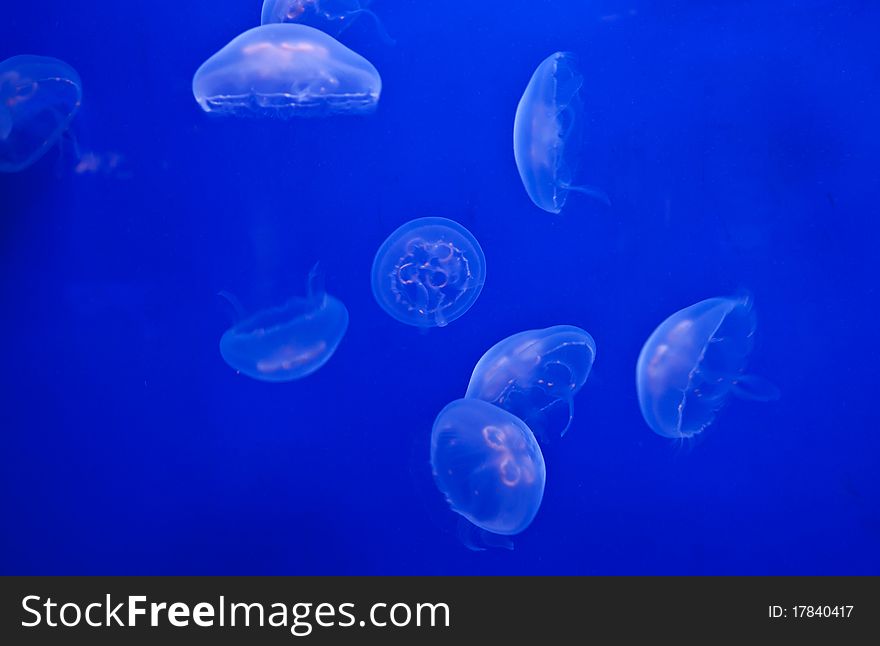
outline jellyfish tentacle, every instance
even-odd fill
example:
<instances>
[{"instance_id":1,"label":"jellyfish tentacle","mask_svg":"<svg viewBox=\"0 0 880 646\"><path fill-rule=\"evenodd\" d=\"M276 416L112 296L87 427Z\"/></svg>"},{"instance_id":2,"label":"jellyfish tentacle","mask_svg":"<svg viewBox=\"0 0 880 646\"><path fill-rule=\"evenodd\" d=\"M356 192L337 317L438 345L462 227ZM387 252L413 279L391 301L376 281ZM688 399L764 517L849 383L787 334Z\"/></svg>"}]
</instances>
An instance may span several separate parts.
<instances>
[{"instance_id":1,"label":"jellyfish tentacle","mask_svg":"<svg viewBox=\"0 0 880 646\"><path fill-rule=\"evenodd\" d=\"M308 298L310 302L315 303L318 307L322 307L326 302L325 277L324 272L320 265L320 261L313 266L308 275Z\"/></svg>"},{"instance_id":2,"label":"jellyfish tentacle","mask_svg":"<svg viewBox=\"0 0 880 646\"><path fill-rule=\"evenodd\" d=\"M345 15L345 19L352 15L353 17L350 21L345 22L340 30L340 34L354 21L354 17L362 15L367 15L372 19L379 37L386 45L395 45L397 41L390 36L379 18L374 12L368 9L362 8Z\"/></svg>"},{"instance_id":3,"label":"jellyfish tentacle","mask_svg":"<svg viewBox=\"0 0 880 646\"><path fill-rule=\"evenodd\" d=\"M560 183L559 187L565 190L577 192L593 198L599 201L609 207L612 207L612 202L606 193L600 189L596 187L585 185L574 185L567 183Z\"/></svg>"},{"instance_id":4,"label":"jellyfish tentacle","mask_svg":"<svg viewBox=\"0 0 880 646\"><path fill-rule=\"evenodd\" d=\"M229 292L224 290L217 292L218 297L224 300L231 311L233 323L237 323L245 318L245 311L241 303L237 297Z\"/></svg>"},{"instance_id":5,"label":"jellyfish tentacle","mask_svg":"<svg viewBox=\"0 0 880 646\"><path fill-rule=\"evenodd\" d=\"M572 423L573 419L574 409L573 399L568 399L567 402L569 410L569 418L567 423L564 429L560 432L560 437L564 436L570 427Z\"/></svg>"}]
</instances>

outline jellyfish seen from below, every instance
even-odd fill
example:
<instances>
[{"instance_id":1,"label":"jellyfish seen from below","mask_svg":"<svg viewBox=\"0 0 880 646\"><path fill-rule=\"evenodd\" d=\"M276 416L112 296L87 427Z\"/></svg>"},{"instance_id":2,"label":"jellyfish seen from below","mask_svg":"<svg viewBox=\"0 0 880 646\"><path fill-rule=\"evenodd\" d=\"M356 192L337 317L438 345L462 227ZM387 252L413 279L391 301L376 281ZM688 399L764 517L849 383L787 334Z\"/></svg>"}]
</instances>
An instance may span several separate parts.
<instances>
[{"instance_id":1,"label":"jellyfish seen from below","mask_svg":"<svg viewBox=\"0 0 880 646\"><path fill-rule=\"evenodd\" d=\"M599 189L573 184L583 139L583 129L585 118L581 90L584 81L573 53L557 52L545 59L534 73L518 105L514 122L513 142L515 160L526 191L533 202L543 210L553 213L561 212L571 191L584 193L610 205L606 195Z\"/></svg>"},{"instance_id":2,"label":"jellyfish seen from below","mask_svg":"<svg viewBox=\"0 0 880 646\"><path fill-rule=\"evenodd\" d=\"M286 23L298 23L317 28L337 37L359 18L365 16L371 19L381 39L390 45L394 42L388 35L378 17L368 7L370 0L264 0L261 17L261 24Z\"/></svg>"},{"instance_id":3,"label":"jellyfish seen from below","mask_svg":"<svg viewBox=\"0 0 880 646\"><path fill-rule=\"evenodd\" d=\"M257 380L273 382L292 381L309 375L321 368L332 356L347 330L349 316L346 308L341 302L324 291L322 275L316 266L309 275L308 294L306 298L294 298L282 306L261 311L237 323L221 337L220 352L227 364L237 371Z\"/></svg>"},{"instance_id":4,"label":"jellyfish seen from below","mask_svg":"<svg viewBox=\"0 0 880 646\"><path fill-rule=\"evenodd\" d=\"M193 94L204 111L239 116L290 118L301 116L325 116L333 114L365 114L375 111L381 92L381 79L375 67L364 58L323 32L308 26L296 24L269 24L249 30L237 37L206 61L196 72L193 79Z\"/></svg>"},{"instance_id":5,"label":"jellyfish seen from below","mask_svg":"<svg viewBox=\"0 0 880 646\"><path fill-rule=\"evenodd\" d=\"M81 81L76 71L63 61L49 57L23 55L12 57L0 63L0 172L14 172L22 170L39 160L64 134L79 108L82 96Z\"/></svg>"},{"instance_id":6,"label":"jellyfish seen from below","mask_svg":"<svg viewBox=\"0 0 880 646\"><path fill-rule=\"evenodd\" d=\"M734 395L747 399L766 401L778 398L779 392L773 385L758 377L743 374L752 348L755 330L755 317L750 296L744 295L735 297L710 298L683 309L669 317L654 331L645 344L638 359L636 381L641 412L649 426L659 435L676 439L692 437L702 432L712 423L729 396Z\"/></svg>"},{"instance_id":7,"label":"jellyfish seen from below","mask_svg":"<svg viewBox=\"0 0 880 646\"><path fill-rule=\"evenodd\" d=\"M372 269L372 288L375 299L387 313L401 322L422 328L435 326L442 327L458 318L472 306L481 292L486 277L486 266L484 254L478 242L469 231L459 224L446 218L428 217L413 220L401 226L388 237L376 253Z\"/></svg>"},{"instance_id":8,"label":"jellyfish seen from below","mask_svg":"<svg viewBox=\"0 0 880 646\"><path fill-rule=\"evenodd\" d=\"M436 418L432 431L430 457L435 482L453 511L484 531L507 536L520 533L530 525L538 511L543 497L546 475L543 455L533 434L523 421L498 407L476 399L460 399L448 404Z\"/></svg>"},{"instance_id":9,"label":"jellyfish seen from below","mask_svg":"<svg viewBox=\"0 0 880 646\"><path fill-rule=\"evenodd\" d=\"M524 421L539 438L546 440L564 435L570 426L574 411L573 398L587 380L596 356L595 342L589 333L575 326L559 325L544 329L525 331L503 339L487 351L475 366L465 397L482 400L501 407Z\"/></svg>"}]
</instances>

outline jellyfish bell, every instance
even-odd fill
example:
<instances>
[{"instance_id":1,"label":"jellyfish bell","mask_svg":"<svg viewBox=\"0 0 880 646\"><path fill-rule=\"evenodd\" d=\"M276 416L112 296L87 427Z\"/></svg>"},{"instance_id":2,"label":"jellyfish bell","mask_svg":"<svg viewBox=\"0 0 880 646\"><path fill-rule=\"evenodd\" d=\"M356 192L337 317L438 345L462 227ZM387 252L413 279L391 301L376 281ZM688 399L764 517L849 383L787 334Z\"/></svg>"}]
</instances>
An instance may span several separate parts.
<instances>
[{"instance_id":1,"label":"jellyfish bell","mask_svg":"<svg viewBox=\"0 0 880 646\"><path fill-rule=\"evenodd\" d=\"M82 97L82 85L79 75L70 65L56 58L20 54L0 63L0 172L14 172L22 170L32 165L60 140L69 127L80 106Z\"/></svg>"},{"instance_id":2,"label":"jellyfish bell","mask_svg":"<svg viewBox=\"0 0 880 646\"><path fill-rule=\"evenodd\" d=\"M367 114L376 110L381 91L381 80L377 70L369 61L323 32L303 24L265 24L241 34L206 61L196 72L193 79L193 94L204 111L238 116L290 118L302 116L326 116L334 114Z\"/></svg>"},{"instance_id":3,"label":"jellyfish bell","mask_svg":"<svg viewBox=\"0 0 880 646\"><path fill-rule=\"evenodd\" d=\"M403 225L390 234L376 253L371 272L372 290L377 303L390 315L401 322L424 329L435 326L444 327L464 314L474 303L481 292L486 277L486 261L481 247L471 232L456 222L445 218L429 217L415 219Z\"/></svg>"},{"instance_id":4,"label":"jellyfish bell","mask_svg":"<svg viewBox=\"0 0 880 646\"><path fill-rule=\"evenodd\" d=\"M348 324L348 311L341 301L324 292L322 273L316 268L310 273L308 297L295 298L280 306L261 311L238 322L223 335L220 342L221 355L228 365L237 371L257 380L272 382L286 382L302 378L315 372L331 358L346 332ZM238 312L242 308L234 298L222 294Z\"/></svg>"},{"instance_id":5,"label":"jellyfish bell","mask_svg":"<svg viewBox=\"0 0 880 646\"><path fill-rule=\"evenodd\" d=\"M563 436L570 426L574 413L574 398L587 380L596 356L596 345L590 334L577 326L557 325L548 328L517 333L498 342L483 355L474 368L465 397L479 399L499 406L523 420L536 435L544 441Z\"/></svg>"},{"instance_id":6,"label":"jellyfish bell","mask_svg":"<svg viewBox=\"0 0 880 646\"><path fill-rule=\"evenodd\" d=\"M655 433L665 437L680 439L695 437L710 426L730 395L760 401L769 401L779 397L779 390L764 379L744 372L752 349L756 324L752 299L747 293L732 297L710 298L678 311L661 323L644 344L637 363L636 382L641 411L645 420Z\"/></svg>"},{"instance_id":7,"label":"jellyfish bell","mask_svg":"<svg viewBox=\"0 0 880 646\"><path fill-rule=\"evenodd\" d=\"M518 105L514 121L513 136L514 157L522 181L528 195L536 206L551 213L561 213L571 191L584 193L608 205L610 201L605 193L595 187L574 185L574 176L579 165L585 116L581 94L583 79L575 56L569 52L556 52L544 60L534 72Z\"/></svg>"},{"instance_id":8,"label":"jellyfish bell","mask_svg":"<svg viewBox=\"0 0 880 646\"><path fill-rule=\"evenodd\" d=\"M495 535L510 536L521 533L530 525L538 511L543 497L546 475L544 459L534 435L523 421L498 407L476 399L460 399L448 404L437 416L432 430L430 456L435 483L452 510L478 528Z\"/></svg>"}]
</instances>

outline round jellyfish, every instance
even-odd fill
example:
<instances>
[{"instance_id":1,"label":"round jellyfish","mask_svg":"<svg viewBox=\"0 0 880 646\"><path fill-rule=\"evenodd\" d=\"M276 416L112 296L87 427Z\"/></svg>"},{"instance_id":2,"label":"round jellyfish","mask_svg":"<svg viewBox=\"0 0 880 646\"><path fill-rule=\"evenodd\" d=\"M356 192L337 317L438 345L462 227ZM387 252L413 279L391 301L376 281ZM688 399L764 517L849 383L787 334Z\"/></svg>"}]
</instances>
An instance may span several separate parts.
<instances>
[{"instance_id":1,"label":"round jellyfish","mask_svg":"<svg viewBox=\"0 0 880 646\"><path fill-rule=\"evenodd\" d=\"M573 398L587 380L596 356L595 342L589 333L578 327L567 325L558 325L549 328L522 332L510 336L497 343L484 354L474 368L465 397L479 399L501 407L524 421L533 432L543 440L563 436L570 426L574 411Z\"/></svg>"},{"instance_id":2,"label":"round jellyfish","mask_svg":"<svg viewBox=\"0 0 880 646\"><path fill-rule=\"evenodd\" d=\"M481 529L498 535L515 535L526 529L537 514L543 497L546 475L543 455L533 434L523 421L500 408L476 399L459 399L447 405L436 418L432 432L430 456L435 483L453 510Z\"/></svg>"},{"instance_id":3,"label":"round jellyfish","mask_svg":"<svg viewBox=\"0 0 880 646\"><path fill-rule=\"evenodd\" d=\"M452 220L438 217L428 217L413 220L396 229L380 247L376 254L372 268L372 288L375 299L388 314L401 322L422 328L434 326L443 327L465 313L477 299L485 282L486 266L484 254L478 242L468 230Z\"/></svg>"},{"instance_id":4,"label":"round jellyfish","mask_svg":"<svg viewBox=\"0 0 880 646\"><path fill-rule=\"evenodd\" d=\"M758 377L743 374L752 348L755 329L755 317L750 296L709 298L676 312L657 327L643 347L637 363L636 382L641 412L648 425L659 435L677 439L694 437L708 427L731 394L748 399L763 401L775 399L780 395L775 386Z\"/></svg>"},{"instance_id":5,"label":"round jellyfish","mask_svg":"<svg viewBox=\"0 0 880 646\"><path fill-rule=\"evenodd\" d=\"M373 22L381 39L388 43L393 43L375 13L367 8L371 0L264 0L261 17L261 24L286 23L297 23L312 26L337 37L361 16L368 16Z\"/></svg>"},{"instance_id":6,"label":"round jellyfish","mask_svg":"<svg viewBox=\"0 0 880 646\"><path fill-rule=\"evenodd\" d=\"M557 52L545 59L534 73L518 105L514 121L513 142L515 160L526 191L535 205L550 213L560 213L566 203L570 190L585 193L609 205L608 197L600 190L592 187L573 185L573 178L578 166L578 158L583 137L584 111L580 91L584 81L573 53Z\"/></svg>"},{"instance_id":7,"label":"round jellyfish","mask_svg":"<svg viewBox=\"0 0 880 646\"><path fill-rule=\"evenodd\" d=\"M14 172L23 170L37 161L60 139L69 126L80 106L82 94L80 77L71 66L56 58L20 54L0 63L0 172Z\"/></svg>"},{"instance_id":8,"label":"round jellyfish","mask_svg":"<svg viewBox=\"0 0 880 646\"><path fill-rule=\"evenodd\" d=\"M347 330L349 315L344 304L324 291L322 275L316 267L309 275L308 294L306 298L294 298L282 306L261 311L237 323L221 337L220 352L227 364L237 371L257 380L272 382L286 382L302 378L315 372L331 358Z\"/></svg>"},{"instance_id":9,"label":"round jellyfish","mask_svg":"<svg viewBox=\"0 0 880 646\"><path fill-rule=\"evenodd\" d=\"M206 61L196 72L193 79L193 93L200 106L207 112L244 116L290 118L300 116L325 116L333 114L367 114L376 109L381 91L381 79L375 67L367 60L323 32L308 26L296 24L268 24L249 30L237 37Z\"/></svg>"}]
</instances>

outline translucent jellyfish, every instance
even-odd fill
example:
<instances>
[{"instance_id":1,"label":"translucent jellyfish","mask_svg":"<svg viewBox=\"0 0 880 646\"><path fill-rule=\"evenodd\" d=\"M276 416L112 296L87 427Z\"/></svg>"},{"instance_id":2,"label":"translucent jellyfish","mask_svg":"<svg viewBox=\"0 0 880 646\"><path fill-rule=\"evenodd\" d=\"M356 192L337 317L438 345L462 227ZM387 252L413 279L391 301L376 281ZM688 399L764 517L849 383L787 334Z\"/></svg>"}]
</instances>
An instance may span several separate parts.
<instances>
[{"instance_id":1,"label":"translucent jellyfish","mask_svg":"<svg viewBox=\"0 0 880 646\"><path fill-rule=\"evenodd\" d=\"M587 194L609 205L608 197L600 189L573 185L583 138L584 112L580 91L584 80L578 69L575 57L572 53L557 52L545 59L534 73L519 103L515 117L513 138L515 159L522 181L531 200L540 208L551 213L560 213L571 190Z\"/></svg>"},{"instance_id":2,"label":"translucent jellyfish","mask_svg":"<svg viewBox=\"0 0 880 646\"><path fill-rule=\"evenodd\" d=\"M654 331L645 344L638 359L636 379L639 402L644 419L657 434L671 438L688 438L700 433L710 425L731 394L748 399L763 401L778 398L779 392L773 385L758 377L743 374L752 348L755 329L755 319L751 297L743 296L707 299L677 312L668 318Z\"/></svg>"},{"instance_id":3,"label":"translucent jellyfish","mask_svg":"<svg viewBox=\"0 0 880 646\"><path fill-rule=\"evenodd\" d=\"M517 535L528 527L537 513L542 500L546 476L543 455L532 432L523 421L498 407L476 399L459 399L447 405L436 418L432 433L430 458L436 485L444 495L452 510L483 530L500 535Z\"/></svg>"},{"instance_id":4,"label":"translucent jellyfish","mask_svg":"<svg viewBox=\"0 0 880 646\"><path fill-rule=\"evenodd\" d=\"M487 351L475 366L465 397L478 399L497 405L523 420L534 433L544 440L564 435L572 422L574 397L587 380L597 353L594 339L580 327L559 325L544 329L525 331L503 339Z\"/></svg>"},{"instance_id":5,"label":"translucent jellyfish","mask_svg":"<svg viewBox=\"0 0 880 646\"><path fill-rule=\"evenodd\" d=\"M361 16L367 16L372 20L382 40L389 43L393 43L376 15L367 8L371 0L264 0L260 24L285 23L297 23L312 26L337 37Z\"/></svg>"},{"instance_id":6,"label":"translucent jellyfish","mask_svg":"<svg viewBox=\"0 0 880 646\"><path fill-rule=\"evenodd\" d=\"M300 116L324 116L332 114L363 114L375 111L381 91L381 79L375 67L367 60L323 32L308 26L296 24L268 24L250 30L240 35L211 57L198 69L193 78L193 95L205 111L231 115L288 118Z\"/></svg>"},{"instance_id":7,"label":"translucent jellyfish","mask_svg":"<svg viewBox=\"0 0 880 646\"><path fill-rule=\"evenodd\" d=\"M332 356L347 330L349 316L346 307L338 300L324 292L322 273L316 267L309 275L308 294L307 298L294 298L282 306L261 311L237 323L221 337L220 351L223 358L233 369L257 380L273 382L292 381L309 375L321 368Z\"/></svg>"},{"instance_id":8,"label":"translucent jellyfish","mask_svg":"<svg viewBox=\"0 0 880 646\"><path fill-rule=\"evenodd\" d=\"M80 77L74 69L62 61L49 57L23 55L12 57L0 63L0 172L14 172L23 170L37 161L62 137L79 108L82 95Z\"/></svg>"},{"instance_id":9,"label":"translucent jellyfish","mask_svg":"<svg viewBox=\"0 0 880 646\"><path fill-rule=\"evenodd\" d=\"M404 323L423 328L434 326L443 327L465 313L474 304L482 289L486 274L485 258L479 243L467 229L452 220L436 217L428 217L413 220L401 226L388 237L376 253L372 269L372 288L375 299L388 314Z\"/></svg>"}]
</instances>

